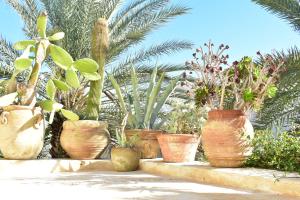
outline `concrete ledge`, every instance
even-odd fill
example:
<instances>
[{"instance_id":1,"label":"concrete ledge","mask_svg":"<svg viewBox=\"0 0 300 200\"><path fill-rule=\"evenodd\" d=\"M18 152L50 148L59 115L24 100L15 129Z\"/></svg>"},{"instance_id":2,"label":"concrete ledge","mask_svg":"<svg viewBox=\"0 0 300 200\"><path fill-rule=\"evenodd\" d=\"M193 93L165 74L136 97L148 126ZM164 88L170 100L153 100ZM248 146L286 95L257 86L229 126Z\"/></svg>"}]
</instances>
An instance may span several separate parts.
<instances>
[{"instance_id":1,"label":"concrete ledge","mask_svg":"<svg viewBox=\"0 0 300 200\"><path fill-rule=\"evenodd\" d=\"M300 196L300 178L299 174L295 173L291 173L285 174L285 173L273 170L268 170L252 168L215 168L211 167L206 163L197 162L181 164L175 163L165 163L160 160L144 160L140 162L140 167L143 171L154 174L169 176L175 178L193 181L197 182L231 187L245 189L262 191L280 194L296 196Z\"/></svg>"},{"instance_id":2,"label":"concrete ledge","mask_svg":"<svg viewBox=\"0 0 300 200\"><path fill-rule=\"evenodd\" d=\"M104 171L114 171L110 160L82 160L60 159L52 159L50 160L0 160L0 176L13 175L20 175L25 176L23 175L39 174L39 175L52 173L59 172L71 172Z\"/></svg>"},{"instance_id":3,"label":"concrete ledge","mask_svg":"<svg viewBox=\"0 0 300 200\"><path fill-rule=\"evenodd\" d=\"M300 176L296 173L290 173L286 174L278 171L250 168L215 168L211 167L206 163L197 162L189 163L165 163L160 159L155 160L140 160L140 169L145 172L152 174L167 176L172 178L192 181L202 183L217 185L250 190L255 190L280 194L300 197ZM53 159L49 160L0 160L0 176L7 176L11 177L22 176L22 177L36 175L42 176L57 172L80 172L113 171L113 167L110 160L81 160L59 159Z\"/></svg>"}]
</instances>

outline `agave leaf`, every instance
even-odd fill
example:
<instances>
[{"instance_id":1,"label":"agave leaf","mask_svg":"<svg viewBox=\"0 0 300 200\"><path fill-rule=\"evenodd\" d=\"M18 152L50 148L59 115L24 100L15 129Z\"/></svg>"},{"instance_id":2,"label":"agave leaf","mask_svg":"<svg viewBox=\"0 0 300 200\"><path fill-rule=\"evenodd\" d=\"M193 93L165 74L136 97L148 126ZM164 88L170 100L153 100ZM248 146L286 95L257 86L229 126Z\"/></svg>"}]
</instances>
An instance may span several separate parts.
<instances>
[{"instance_id":1,"label":"agave leaf","mask_svg":"<svg viewBox=\"0 0 300 200\"><path fill-rule=\"evenodd\" d=\"M148 101L147 110L145 115L144 122L145 128L149 128L150 126L150 122L151 116L153 112L154 106L156 101L155 101L161 88L161 85L164 79L164 74L166 73L162 73L162 74L159 80L151 92L150 97Z\"/></svg>"},{"instance_id":2,"label":"agave leaf","mask_svg":"<svg viewBox=\"0 0 300 200\"><path fill-rule=\"evenodd\" d=\"M18 94L19 93L16 92L12 93L5 95L1 97L0 98L0 107L3 107L11 105L15 100L18 95Z\"/></svg>"},{"instance_id":3,"label":"agave leaf","mask_svg":"<svg viewBox=\"0 0 300 200\"><path fill-rule=\"evenodd\" d=\"M123 113L127 113L127 109L126 108L124 99L122 93L121 89L115 78L111 75L108 76L110 81L111 81L112 85L114 88L116 92L117 97L119 101L119 104Z\"/></svg>"},{"instance_id":4,"label":"agave leaf","mask_svg":"<svg viewBox=\"0 0 300 200\"><path fill-rule=\"evenodd\" d=\"M65 34L64 32L60 32L56 33L49 37L48 38L49 41L56 41L60 40L64 38Z\"/></svg>"},{"instance_id":5,"label":"agave leaf","mask_svg":"<svg viewBox=\"0 0 300 200\"><path fill-rule=\"evenodd\" d=\"M146 98L146 102L144 112L145 114L147 111L147 107L149 102L150 96L154 86L157 74L157 67L155 67L151 75L148 88L147 91Z\"/></svg>"},{"instance_id":6,"label":"agave leaf","mask_svg":"<svg viewBox=\"0 0 300 200\"><path fill-rule=\"evenodd\" d=\"M116 92L117 97L119 102L120 108L121 106L121 110L124 114L127 113L128 113L128 122L130 126L134 126L134 118L132 114L132 113L127 111L123 95L122 96L122 92L121 89L119 85L115 79L112 75L108 75L109 80L111 81L112 85Z\"/></svg>"},{"instance_id":7,"label":"agave leaf","mask_svg":"<svg viewBox=\"0 0 300 200\"><path fill-rule=\"evenodd\" d=\"M131 81L132 85L133 99L134 109L135 113L135 117L137 124L140 124L142 121L141 111L140 98L138 88L138 81L134 66L133 68L132 66L131 71Z\"/></svg>"},{"instance_id":8,"label":"agave leaf","mask_svg":"<svg viewBox=\"0 0 300 200\"><path fill-rule=\"evenodd\" d=\"M160 96L157 101L157 103L152 114L150 123L150 127L153 127L154 123L157 118L158 114L165 103L171 94L176 88L178 82L180 78L181 77L178 77L170 82L168 86L165 88L164 92Z\"/></svg>"}]
</instances>

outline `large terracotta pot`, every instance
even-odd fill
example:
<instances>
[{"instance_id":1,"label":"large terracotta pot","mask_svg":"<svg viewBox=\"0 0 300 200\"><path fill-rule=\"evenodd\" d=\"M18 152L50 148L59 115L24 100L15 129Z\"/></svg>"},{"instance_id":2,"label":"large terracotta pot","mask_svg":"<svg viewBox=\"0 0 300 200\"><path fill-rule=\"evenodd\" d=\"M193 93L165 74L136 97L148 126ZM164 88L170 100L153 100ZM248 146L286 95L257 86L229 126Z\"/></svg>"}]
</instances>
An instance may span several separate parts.
<instances>
[{"instance_id":1,"label":"large terracotta pot","mask_svg":"<svg viewBox=\"0 0 300 200\"><path fill-rule=\"evenodd\" d=\"M197 148L200 142L200 138L198 135L180 134L161 134L157 136L160 147L162 152L164 162L191 162L195 160L195 156L196 154Z\"/></svg>"},{"instance_id":2,"label":"large terracotta pot","mask_svg":"<svg viewBox=\"0 0 300 200\"><path fill-rule=\"evenodd\" d=\"M111 158L114 169L117 171L125 172L129 171L133 171L137 170L138 166L139 166L140 154L139 152L131 148L113 148L111 152Z\"/></svg>"},{"instance_id":3,"label":"large terracotta pot","mask_svg":"<svg viewBox=\"0 0 300 200\"><path fill-rule=\"evenodd\" d=\"M212 166L219 167L241 167L244 163L247 158L251 153L250 142L254 135L254 131L251 123L243 112L239 110L215 110L208 113L208 119L203 129L202 136L202 142L205 154L208 160Z\"/></svg>"},{"instance_id":4,"label":"large terracotta pot","mask_svg":"<svg viewBox=\"0 0 300 200\"><path fill-rule=\"evenodd\" d=\"M135 144L135 148L141 153L141 158L144 159L150 159L157 158L160 153L160 148L156 136L162 133L162 131L155 130L137 129L134 129L130 130L125 130L126 137L129 139L129 138L134 137L138 137L138 138Z\"/></svg>"},{"instance_id":5,"label":"large terracotta pot","mask_svg":"<svg viewBox=\"0 0 300 200\"><path fill-rule=\"evenodd\" d=\"M4 110L0 116L0 149L5 159L34 159L38 156L42 149L44 141L44 125L43 116L39 107L34 108L26 106L20 106L12 105L4 108Z\"/></svg>"},{"instance_id":6,"label":"large terracotta pot","mask_svg":"<svg viewBox=\"0 0 300 200\"><path fill-rule=\"evenodd\" d=\"M60 139L61 145L63 148L72 159L94 159L105 150L110 140L110 136L107 127L107 123L98 121L90 120L81 120L77 121L65 121L63 125L63 130Z\"/></svg>"}]
</instances>

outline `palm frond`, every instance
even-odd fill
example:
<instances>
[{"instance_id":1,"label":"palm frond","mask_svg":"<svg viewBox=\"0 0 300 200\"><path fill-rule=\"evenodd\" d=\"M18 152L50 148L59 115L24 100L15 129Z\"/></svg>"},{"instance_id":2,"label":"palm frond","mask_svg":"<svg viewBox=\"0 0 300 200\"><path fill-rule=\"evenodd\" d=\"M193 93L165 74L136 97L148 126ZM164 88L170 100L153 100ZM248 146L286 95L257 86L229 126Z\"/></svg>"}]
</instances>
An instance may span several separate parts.
<instances>
[{"instance_id":1,"label":"palm frond","mask_svg":"<svg viewBox=\"0 0 300 200\"><path fill-rule=\"evenodd\" d=\"M296 31L300 31L300 4L299 0L251 0L255 3L261 6L272 13L283 19L288 21L294 28Z\"/></svg>"},{"instance_id":2,"label":"palm frond","mask_svg":"<svg viewBox=\"0 0 300 200\"><path fill-rule=\"evenodd\" d=\"M285 64L286 70L281 74L278 86L278 90L277 94L274 98L266 100L264 106L260 112L258 116L259 118L258 123L263 127L270 127L276 125L289 125L295 117L299 114L300 110L300 82L297 80L300 80L300 51L297 47L293 47L286 52L275 52L274 57L278 60L284 60Z\"/></svg>"}]
</instances>

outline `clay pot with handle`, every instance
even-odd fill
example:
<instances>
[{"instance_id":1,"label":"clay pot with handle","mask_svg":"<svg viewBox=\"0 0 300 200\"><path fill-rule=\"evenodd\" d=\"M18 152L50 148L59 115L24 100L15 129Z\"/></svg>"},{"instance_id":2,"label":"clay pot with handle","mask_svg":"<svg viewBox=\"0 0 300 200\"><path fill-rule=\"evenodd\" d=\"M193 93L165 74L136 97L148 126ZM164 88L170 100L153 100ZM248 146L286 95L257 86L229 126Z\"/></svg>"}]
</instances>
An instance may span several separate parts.
<instances>
[{"instance_id":1,"label":"clay pot with handle","mask_svg":"<svg viewBox=\"0 0 300 200\"><path fill-rule=\"evenodd\" d=\"M247 158L251 153L250 141L254 136L254 131L251 123L248 119L246 115L240 110L213 110L208 113L208 119L203 129L202 136L202 142L205 154L211 166L220 167L241 167L244 163Z\"/></svg>"},{"instance_id":2,"label":"clay pot with handle","mask_svg":"<svg viewBox=\"0 0 300 200\"><path fill-rule=\"evenodd\" d=\"M62 147L72 159L94 159L104 151L110 141L110 135L107 129L108 126L106 122L97 121L91 120L79 120L77 121L65 121L63 124L63 130L60 139L61 145Z\"/></svg>"},{"instance_id":3,"label":"clay pot with handle","mask_svg":"<svg viewBox=\"0 0 300 200\"><path fill-rule=\"evenodd\" d=\"M33 107L25 106L11 105L3 108L2 112L0 116L0 149L5 159L36 159L42 149L44 142L44 129L45 131L43 116L40 108L36 107L32 108Z\"/></svg>"}]
</instances>

